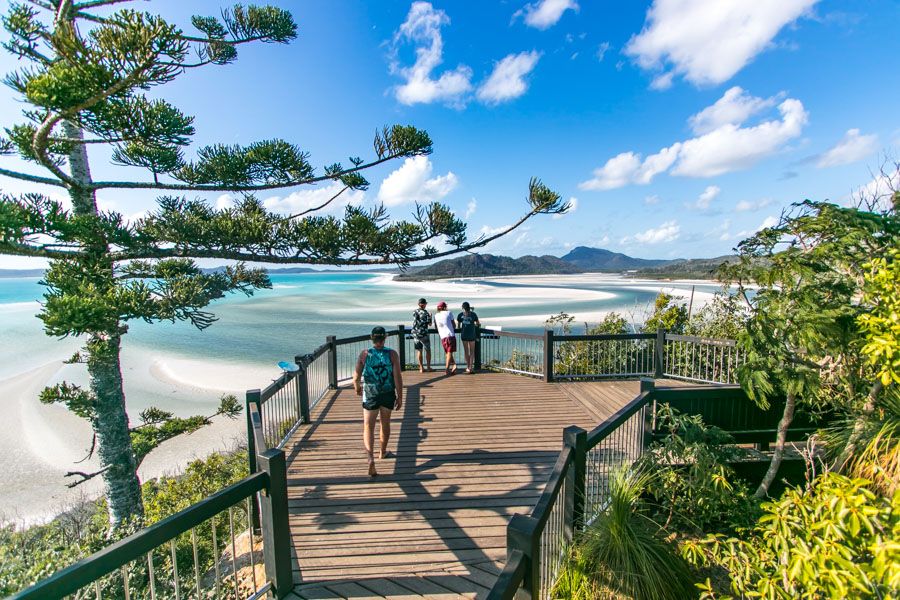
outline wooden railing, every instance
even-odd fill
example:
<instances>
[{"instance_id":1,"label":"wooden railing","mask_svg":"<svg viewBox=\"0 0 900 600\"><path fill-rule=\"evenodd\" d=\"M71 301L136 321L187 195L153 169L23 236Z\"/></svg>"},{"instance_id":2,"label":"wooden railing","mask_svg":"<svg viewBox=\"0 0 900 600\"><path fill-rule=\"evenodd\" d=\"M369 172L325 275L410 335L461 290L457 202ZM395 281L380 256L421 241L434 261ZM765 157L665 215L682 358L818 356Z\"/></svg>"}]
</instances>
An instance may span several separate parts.
<instances>
[{"instance_id":1,"label":"wooden railing","mask_svg":"<svg viewBox=\"0 0 900 600\"><path fill-rule=\"evenodd\" d=\"M10 600L55 600L68 597L80 599L123 598L145 598L151 600L175 598L259 598L271 594L278 598L284 598L293 587L288 515L285 454L281 450L271 449L257 455L258 471L185 509L129 536L12 596ZM261 528L252 525L252 499L259 497ZM258 564L264 567L263 575L256 572Z\"/></svg>"},{"instance_id":2,"label":"wooden railing","mask_svg":"<svg viewBox=\"0 0 900 600\"><path fill-rule=\"evenodd\" d=\"M257 597L269 592L280 598L288 594L292 587L291 548L288 523L285 456L281 449L298 427L309 422L311 413L326 394L352 375L358 353L370 344L368 335L339 339L332 336L312 353L295 357L299 370L286 372L265 388L246 392L249 476L175 515L138 532L15 595L14 599L129 597L163 598L199 595L204 586L212 589L206 594ZM508 525L508 561L491 593L491 598L510 598L518 592L542 599L549 594L566 550L576 532L607 506L609 475L616 469L630 464L642 454L651 436L648 421L654 401L672 400L715 403L710 390L654 390L652 380L643 380L641 395L589 433L575 427L564 430L564 445L543 494L530 515L515 515ZM541 335L482 329L476 347L476 367L542 378L546 381L653 375L717 383L732 383L741 358L733 341L658 334L559 336L548 331ZM416 359L410 332L402 325L389 331L404 367ZM239 545L249 548L250 569L243 581L235 554ZM443 351L432 329L432 364L443 365ZM230 543L232 570L226 573L221 560ZM265 565L265 581L257 581L255 564Z\"/></svg>"}]
</instances>

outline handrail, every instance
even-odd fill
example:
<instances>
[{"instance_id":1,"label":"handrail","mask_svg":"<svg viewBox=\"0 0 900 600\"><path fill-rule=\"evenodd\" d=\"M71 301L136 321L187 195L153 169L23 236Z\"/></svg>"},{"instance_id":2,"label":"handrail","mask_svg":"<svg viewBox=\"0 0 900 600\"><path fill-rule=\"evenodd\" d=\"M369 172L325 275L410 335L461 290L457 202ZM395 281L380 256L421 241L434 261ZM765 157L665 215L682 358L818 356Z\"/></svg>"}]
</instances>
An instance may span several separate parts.
<instances>
[{"instance_id":1,"label":"handrail","mask_svg":"<svg viewBox=\"0 0 900 600\"><path fill-rule=\"evenodd\" d=\"M523 552L519 550L511 550L508 555L507 561L498 577L487 598L490 600L513 600L516 596L518 590L524 581L526 574L526 568L527 560Z\"/></svg>"},{"instance_id":2,"label":"handrail","mask_svg":"<svg viewBox=\"0 0 900 600\"><path fill-rule=\"evenodd\" d=\"M226 510L248 497L270 486L269 474L265 472L257 472L225 488L177 513L131 535L62 570L13 596L8 600L46 600L50 598L61 598L73 593L132 561L143 558L146 554Z\"/></svg>"},{"instance_id":3,"label":"handrail","mask_svg":"<svg viewBox=\"0 0 900 600\"><path fill-rule=\"evenodd\" d=\"M570 447L565 447L560 453L555 463L548 480L541 495L531 512L531 516L537 521L537 528L540 532L546 523L561 488L565 482L565 478L573 458L574 450Z\"/></svg>"},{"instance_id":4,"label":"handrail","mask_svg":"<svg viewBox=\"0 0 900 600\"><path fill-rule=\"evenodd\" d=\"M645 406L654 400L659 390L643 391L631 401L589 432L587 435L587 447L589 451L595 447L615 431L619 426Z\"/></svg>"},{"instance_id":5,"label":"handrail","mask_svg":"<svg viewBox=\"0 0 900 600\"><path fill-rule=\"evenodd\" d=\"M656 339L657 334L653 333L633 333L631 334L585 334L581 335L567 334L554 334L554 341L562 342L589 341L629 340L643 340Z\"/></svg>"},{"instance_id":6,"label":"handrail","mask_svg":"<svg viewBox=\"0 0 900 600\"><path fill-rule=\"evenodd\" d=\"M677 334L666 333L666 340L698 343L725 346L736 346L737 342L736 340L721 338L715 338Z\"/></svg>"}]
</instances>

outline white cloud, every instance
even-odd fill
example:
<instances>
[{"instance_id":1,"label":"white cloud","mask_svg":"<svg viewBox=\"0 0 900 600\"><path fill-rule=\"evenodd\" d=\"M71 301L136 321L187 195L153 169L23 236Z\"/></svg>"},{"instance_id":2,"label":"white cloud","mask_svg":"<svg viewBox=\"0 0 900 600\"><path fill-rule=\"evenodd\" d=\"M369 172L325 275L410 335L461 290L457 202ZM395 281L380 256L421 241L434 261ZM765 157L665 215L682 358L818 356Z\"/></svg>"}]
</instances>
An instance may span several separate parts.
<instances>
[{"instance_id":1,"label":"white cloud","mask_svg":"<svg viewBox=\"0 0 900 600\"><path fill-rule=\"evenodd\" d=\"M524 15L524 21L528 26L542 30L546 30L556 24L567 10L579 11L579 6L575 0L540 0L537 2L528 4L513 15L513 20Z\"/></svg>"},{"instance_id":2,"label":"white cloud","mask_svg":"<svg viewBox=\"0 0 900 600\"><path fill-rule=\"evenodd\" d=\"M659 196L654 194L655 195L650 195L644 198L644 204L649 205L654 205L658 204L661 200Z\"/></svg>"},{"instance_id":3,"label":"white cloud","mask_svg":"<svg viewBox=\"0 0 900 600\"><path fill-rule=\"evenodd\" d=\"M285 197L273 196L263 200L264 207L271 211L288 215L294 215L318 207L327 202L345 187L339 182L333 182L327 186L296 191ZM342 213L346 205L359 205L365 200L365 192L357 190L348 190L329 203L326 207L313 213L317 215ZM217 200L217 207L220 201L224 204L225 200L220 196Z\"/></svg>"},{"instance_id":4,"label":"white cloud","mask_svg":"<svg viewBox=\"0 0 900 600\"><path fill-rule=\"evenodd\" d=\"M603 167L594 170L592 179L579 184L579 188L585 190L607 190L623 187L631 183L644 185L649 184L655 176L669 169L677 158L680 144L676 144L644 159L640 155L633 152L624 152L608 160Z\"/></svg>"},{"instance_id":5,"label":"white cloud","mask_svg":"<svg viewBox=\"0 0 900 600\"><path fill-rule=\"evenodd\" d=\"M535 67L541 55L538 51L528 51L517 54L511 54L496 63L490 76L482 83L477 92L477 98L485 104L494 105L517 98L525 93L528 87L525 78Z\"/></svg>"},{"instance_id":6,"label":"white cloud","mask_svg":"<svg viewBox=\"0 0 900 600\"><path fill-rule=\"evenodd\" d=\"M821 154L816 162L816 167L825 168L851 164L862 160L875 153L878 148L878 138L877 134L865 135L860 135L860 130L855 128L847 131L843 138L833 147Z\"/></svg>"},{"instance_id":7,"label":"white cloud","mask_svg":"<svg viewBox=\"0 0 900 600\"><path fill-rule=\"evenodd\" d=\"M477 210L477 201L473 198L468 202L465 214L464 219L468 220Z\"/></svg>"},{"instance_id":8,"label":"white cloud","mask_svg":"<svg viewBox=\"0 0 900 600\"><path fill-rule=\"evenodd\" d=\"M650 88L657 91L663 91L672 87L674 76L674 72L668 71L657 76L651 81Z\"/></svg>"},{"instance_id":9,"label":"white cloud","mask_svg":"<svg viewBox=\"0 0 900 600\"><path fill-rule=\"evenodd\" d=\"M876 210L889 210L892 205L892 199L893 195L896 191L900 191L900 167L892 172L888 171L880 174L867 184L859 188L853 196L849 198L847 204L855 206L862 201L864 207Z\"/></svg>"},{"instance_id":10,"label":"white cloud","mask_svg":"<svg viewBox=\"0 0 900 600\"><path fill-rule=\"evenodd\" d=\"M664 223L656 228L652 228L640 233L638 233L633 236L627 236L621 240L621 244L629 244L636 242L643 244L655 244L672 242L680 237L680 227L677 221L673 220Z\"/></svg>"},{"instance_id":11,"label":"white cloud","mask_svg":"<svg viewBox=\"0 0 900 600\"><path fill-rule=\"evenodd\" d=\"M699 196L695 203L691 207L701 210L705 210L709 208L712 201L720 195L721 190L718 186L712 185L707 187Z\"/></svg>"},{"instance_id":12,"label":"white cloud","mask_svg":"<svg viewBox=\"0 0 900 600\"><path fill-rule=\"evenodd\" d=\"M430 2L414 2L411 6L406 20L394 35L390 69L392 73L403 78L405 83L394 88L395 95L398 101L406 105L444 101L452 104L461 102L461 97L471 91L472 70L467 66L461 64L452 70L444 71L436 79L432 77L432 72L442 63L443 42L440 28L450 23L450 19L444 11L435 9ZM410 67L402 67L397 60L398 47L404 42L416 44L416 62Z\"/></svg>"},{"instance_id":13,"label":"white cloud","mask_svg":"<svg viewBox=\"0 0 900 600\"><path fill-rule=\"evenodd\" d=\"M689 123L694 133L700 135L714 131L724 125L741 125L750 117L769 107L774 106L777 99L775 97L764 99L751 96L740 87L736 86L726 91L722 97L712 105L689 118Z\"/></svg>"},{"instance_id":14,"label":"white cloud","mask_svg":"<svg viewBox=\"0 0 900 600\"><path fill-rule=\"evenodd\" d=\"M569 209L566 213L562 214L556 214L551 217L555 220L558 220L564 217L573 213L577 210L578 204L578 199L575 197L570 197L568 201L569 205Z\"/></svg>"},{"instance_id":15,"label":"white cloud","mask_svg":"<svg viewBox=\"0 0 900 600\"><path fill-rule=\"evenodd\" d=\"M618 154L593 172L593 178L578 184L582 190L606 190L618 188L631 184L649 184L656 175L671 169L671 174L692 177L711 177L750 167L764 158L781 150L787 142L799 136L808 120L808 114L799 100L788 98L777 105L781 118L769 120L750 127L741 127L739 123L725 123L705 134L680 142L676 142L643 160L640 154L630 151ZM714 117L712 112L699 120L708 124L719 117ZM744 104L758 104L760 99L745 96Z\"/></svg>"},{"instance_id":16,"label":"white cloud","mask_svg":"<svg viewBox=\"0 0 900 600\"><path fill-rule=\"evenodd\" d=\"M428 202L440 200L449 194L458 185L458 180L455 174L451 172L441 176L432 177L433 165L427 156L417 156L405 159L403 164L384 179L379 189L378 200L388 206L395 206L412 202Z\"/></svg>"},{"instance_id":17,"label":"white cloud","mask_svg":"<svg viewBox=\"0 0 900 600\"><path fill-rule=\"evenodd\" d=\"M684 142L678 162L672 170L672 174L694 177L711 177L732 171L748 168L768 156L781 150L788 141L799 136L808 120L808 114L799 100L787 98L778 107L782 119L766 121L752 127L742 127L732 124L727 124L699 137Z\"/></svg>"},{"instance_id":18,"label":"white cloud","mask_svg":"<svg viewBox=\"0 0 900 600\"><path fill-rule=\"evenodd\" d=\"M773 200L774 199L766 197L756 201L744 200L740 201L735 207L735 212L754 212L772 204Z\"/></svg>"},{"instance_id":19,"label":"white cloud","mask_svg":"<svg viewBox=\"0 0 900 600\"><path fill-rule=\"evenodd\" d=\"M231 195L226 193L221 195L217 197L214 205L216 210L222 210L233 207L235 204L235 199Z\"/></svg>"},{"instance_id":20,"label":"white cloud","mask_svg":"<svg viewBox=\"0 0 900 600\"><path fill-rule=\"evenodd\" d=\"M640 33L632 37L625 48L626 54L631 55L642 69L660 70L670 65L674 73L697 85L719 84L729 79L762 51L771 46L771 42L781 29L807 13L818 0L719 0L712 2L705 0L655 0L647 13L645 25Z\"/></svg>"},{"instance_id":21,"label":"white cloud","mask_svg":"<svg viewBox=\"0 0 900 600\"><path fill-rule=\"evenodd\" d=\"M607 41L600 44L596 53L597 60L601 62L604 60L606 54L611 48L610 42Z\"/></svg>"},{"instance_id":22,"label":"white cloud","mask_svg":"<svg viewBox=\"0 0 900 600\"><path fill-rule=\"evenodd\" d=\"M748 238L765 228L774 227L779 224L779 218L770 215L761 223L756 227L752 229L740 231L734 235L734 238L741 240Z\"/></svg>"}]
</instances>

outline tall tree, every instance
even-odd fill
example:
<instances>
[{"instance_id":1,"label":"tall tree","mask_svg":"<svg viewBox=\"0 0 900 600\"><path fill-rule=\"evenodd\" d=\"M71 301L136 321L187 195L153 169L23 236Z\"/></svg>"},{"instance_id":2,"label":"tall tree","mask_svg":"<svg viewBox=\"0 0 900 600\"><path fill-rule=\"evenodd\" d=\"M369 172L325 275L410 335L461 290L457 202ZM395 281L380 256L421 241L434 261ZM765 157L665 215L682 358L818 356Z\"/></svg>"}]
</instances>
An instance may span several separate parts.
<instances>
[{"instance_id":1,"label":"tall tree","mask_svg":"<svg viewBox=\"0 0 900 600\"><path fill-rule=\"evenodd\" d=\"M860 350L867 341L858 319L884 303L876 294L864 294L873 259L891 260L900 232L900 194L878 198L862 198L853 208L826 202L803 201L784 213L776 226L762 230L739 245L740 262L724 268L725 278L735 283L750 312L746 330L738 337L747 357L739 376L749 395L763 405L776 396L785 397L785 408L777 430L772 462L756 494L765 497L783 459L787 434L797 408L826 411L862 419L874 410L887 379ZM847 447L852 449L855 439L851 436Z\"/></svg>"},{"instance_id":2,"label":"tall tree","mask_svg":"<svg viewBox=\"0 0 900 600\"><path fill-rule=\"evenodd\" d=\"M128 0L32 0L12 4L2 22L10 37L3 48L28 64L5 79L27 105L22 123L9 125L0 141L0 154L17 155L41 168L41 174L0 167L1 176L63 190L71 200L71 210L40 192L2 196L0 203L0 253L51 259L45 278L46 301L39 315L50 336L77 336L84 341L84 351L72 358L86 363L91 385L86 389L66 383L44 391L43 401L61 402L93 424L101 471L82 474L85 479L101 474L106 484L110 518L114 526L143 515L136 464L155 445L181 432L201 426L207 417L179 419L155 409L143 413L143 424L132 428L127 414L119 358L128 321L186 320L203 329L216 318L204 309L210 302L236 290L247 294L270 285L265 270L245 267L242 261L341 265L406 264L473 249L504 235L535 215L565 212L569 206L536 178L529 183L526 211L518 221L495 236L468 240L465 225L445 204L417 205L412 219L392 221L383 207L348 207L342 218L315 215L347 190L366 190L369 184L361 172L387 161L432 153L432 141L425 131L397 124L375 132L373 157L314 168L308 153L286 141L272 138L245 146L218 144L199 148L191 160L184 155L194 133L193 120L165 99L151 98L145 93L200 67L233 63L241 46L250 42L285 43L297 37L297 26L288 11L272 7L236 6L217 17L194 16L191 34L155 15L112 8ZM326 182L340 182L340 192L316 208L289 216L269 212L252 193ZM97 193L106 190L167 190L150 216L129 223L118 213L97 209ZM149 176L141 181L93 179L89 147L111 146L113 164L144 169ZM234 192L243 197L233 208L215 210L201 200L185 198L186 192ZM192 261L200 257L237 261L220 273L205 273ZM235 407L226 399L219 412L234 413Z\"/></svg>"}]
</instances>

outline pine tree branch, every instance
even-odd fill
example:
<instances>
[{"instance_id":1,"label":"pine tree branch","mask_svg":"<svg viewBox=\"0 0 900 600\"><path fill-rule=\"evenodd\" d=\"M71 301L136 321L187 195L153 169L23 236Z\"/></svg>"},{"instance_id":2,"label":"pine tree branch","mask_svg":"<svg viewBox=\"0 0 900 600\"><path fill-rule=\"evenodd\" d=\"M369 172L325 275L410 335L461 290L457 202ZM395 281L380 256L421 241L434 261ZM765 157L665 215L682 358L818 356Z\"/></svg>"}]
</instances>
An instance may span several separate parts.
<instances>
[{"instance_id":1,"label":"pine tree branch","mask_svg":"<svg viewBox=\"0 0 900 600\"><path fill-rule=\"evenodd\" d=\"M72 471L64 473L64 477L81 477L81 479L66 484L66 487L70 488L74 488L96 477L101 475L110 469L113 466L111 465L93 473L87 473L80 471Z\"/></svg>"},{"instance_id":2,"label":"pine tree branch","mask_svg":"<svg viewBox=\"0 0 900 600\"><path fill-rule=\"evenodd\" d=\"M54 247L62 247L58 245L45 245L37 246L7 241L5 242L0 242L0 253L8 255L35 257L54 259L69 258L80 253L76 250L68 251L50 249Z\"/></svg>"},{"instance_id":3,"label":"pine tree branch","mask_svg":"<svg viewBox=\"0 0 900 600\"><path fill-rule=\"evenodd\" d=\"M148 189L186 191L234 192L238 193L258 191L282 189L336 180L345 175L359 172L407 155L407 151L399 151L367 163L324 175L294 181L264 184L243 185L213 184L179 184L160 182L98 181L90 184L89 189L95 190L104 189Z\"/></svg>"},{"instance_id":4,"label":"pine tree branch","mask_svg":"<svg viewBox=\"0 0 900 600\"><path fill-rule=\"evenodd\" d=\"M79 11L99 7L107 6L129 2L134 0L86 0L73 5L74 10Z\"/></svg>"},{"instance_id":5,"label":"pine tree branch","mask_svg":"<svg viewBox=\"0 0 900 600\"><path fill-rule=\"evenodd\" d=\"M116 261L175 258L213 258L249 262L260 262L276 264L302 264L348 266L384 265L425 261L465 252L479 248L515 230L532 217L542 212L541 208L534 208L515 223L498 233L486 238L482 237L472 242L443 252L406 257L398 255L373 258L363 258L361 254L346 258L316 256L301 252L286 256L248 251L204 248L179 247L160 249L125 250L111 253L111 258ZM419 238L415 245L420 245L440 236L440 233Z\"/></svg>"},{"instance_id":6,"label":"pine tree branch","mask_svg":"<svg viewBox=\"0 0 900 600\"><path fill-rule=\"evenodd\" d=\"M330 204L351 187L349 186L345 186L338 192L329 199L320 205L289 216L282 219L283 222L292 220L323 209Z\"/></svg>"},{"instance_id":7,"label":"pine tree branch","mask_svg":"<svg viewBox=\"0 0 900 600\"><path fill-rule=\"evenodd\" d=\"M23 173L7 169L0 168L0 175L31 182L36 183L50 185L58 187L67 187L63 182L59 180Z\"/></svg>"}]
</instances>

